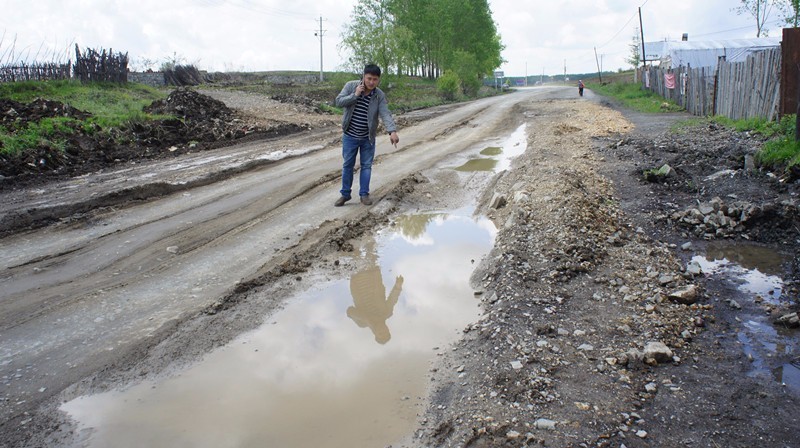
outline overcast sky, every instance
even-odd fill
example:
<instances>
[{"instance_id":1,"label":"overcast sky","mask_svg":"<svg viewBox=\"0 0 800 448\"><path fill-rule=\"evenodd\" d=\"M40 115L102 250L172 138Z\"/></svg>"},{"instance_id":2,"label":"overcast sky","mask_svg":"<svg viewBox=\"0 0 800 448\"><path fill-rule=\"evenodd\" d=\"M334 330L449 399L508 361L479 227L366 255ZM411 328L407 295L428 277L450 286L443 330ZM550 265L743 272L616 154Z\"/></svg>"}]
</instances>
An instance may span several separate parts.
<instances>
[{"instance_id":1,"label":"overcast sky","mask_svg":"<svg viewBox=\"0 0 800 448\"><path fill-rule=\"evenodd\" d=\"M323 63L325 71L343 68L343 57L338 48L342 26L349 20L355 0L73 0L0 0L0 63L6 63L12 46L16 57L30 60L37 54L65 54L73 42L85 47L113 49L129 53L133 67L138 68L145 59L161 62L175 55L208 70L319 70L320 48L315 32L319 27L319 17L323 17ZM629 45L639 21L637 9L642 6L645 41L671 39L678 40L685 31L691 40L755 38L755 19L738 15L732 9L740 3L735 0L489 0L505 48L503 58L508 61L500 68L508 76L563 73L565 61L568 74L596 71L594 46L602 57L603 70L614 70L628 65L623 61L630 54ZM780 36L777 10L770 17L772 36Z\"/></svg>"}]
</instances>

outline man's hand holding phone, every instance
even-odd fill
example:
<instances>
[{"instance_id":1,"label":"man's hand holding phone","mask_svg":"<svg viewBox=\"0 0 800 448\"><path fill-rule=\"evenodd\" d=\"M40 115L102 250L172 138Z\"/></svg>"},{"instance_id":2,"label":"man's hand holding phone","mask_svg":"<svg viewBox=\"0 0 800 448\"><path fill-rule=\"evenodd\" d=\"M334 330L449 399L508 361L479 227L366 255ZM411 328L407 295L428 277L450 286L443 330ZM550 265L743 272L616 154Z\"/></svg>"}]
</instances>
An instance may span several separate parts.
<instances>
[{"instance_id":1,"label":"man's hand holding phone","mask_svg":"<svg viewBox=\"0 0 800 448\"><path fill-rule=\"evenodd\" d=\"M358 97L360 96L364 93L365 89L365 88L364 84L363 79L356 88L354 95Z\"/></svg>"}]
</instances>

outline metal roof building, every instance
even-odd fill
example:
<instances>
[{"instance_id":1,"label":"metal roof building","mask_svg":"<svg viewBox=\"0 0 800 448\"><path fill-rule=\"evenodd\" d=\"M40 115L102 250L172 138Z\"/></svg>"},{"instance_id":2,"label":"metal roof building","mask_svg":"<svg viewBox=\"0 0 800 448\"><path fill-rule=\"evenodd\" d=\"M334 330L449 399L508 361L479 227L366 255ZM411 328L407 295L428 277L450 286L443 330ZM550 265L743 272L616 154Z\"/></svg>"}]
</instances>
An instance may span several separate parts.
<instances>
[{"instance_id":1,"label":"metal roof building","mask_svg":"<svg viewBox=\"0 0 800 448\"><path fill-rule=\"evenodd\" d=\"M715 68L720 57L724 57L729 62L744 61L747 56L755 52L771 48L780 47L781 38L766 37L762 38L698 41L673 41L645 42L645 53L648 62L660 62L661 68L673 68L681 66L690 66L694 68L705 67Z\"/></svg>"}]
</instances>

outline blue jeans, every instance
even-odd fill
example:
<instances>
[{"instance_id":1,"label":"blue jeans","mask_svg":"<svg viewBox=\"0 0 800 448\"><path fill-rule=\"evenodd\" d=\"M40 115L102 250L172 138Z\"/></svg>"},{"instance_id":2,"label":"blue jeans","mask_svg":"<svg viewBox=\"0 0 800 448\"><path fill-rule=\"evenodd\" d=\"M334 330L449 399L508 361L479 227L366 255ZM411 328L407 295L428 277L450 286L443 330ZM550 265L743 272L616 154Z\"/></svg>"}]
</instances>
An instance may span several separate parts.
<instances>
[{"instance_id":1,"label":"blue jeans","mask_svg":"<svg viewBox=\"0 0 800 448\"><path fill-rule=\"evenodd\" d=\"M356 156L360 153L359 192L359 196L365 196L369 195L369 188L371 173L371 167L373 162L375 151L375 147L370 141L368 137L364 138L354 138L344 134L342 139L343 149L342 188L340 192L343 197L351 198L351 189L353 181Z\"/></svg>"}]
</instances>

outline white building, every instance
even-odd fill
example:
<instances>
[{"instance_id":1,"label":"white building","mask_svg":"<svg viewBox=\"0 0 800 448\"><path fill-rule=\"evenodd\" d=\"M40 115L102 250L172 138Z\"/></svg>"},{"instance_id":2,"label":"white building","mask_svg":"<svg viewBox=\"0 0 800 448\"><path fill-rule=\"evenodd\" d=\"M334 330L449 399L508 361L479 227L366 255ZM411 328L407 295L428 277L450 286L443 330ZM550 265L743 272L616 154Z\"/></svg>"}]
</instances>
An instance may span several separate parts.
<instances>
[{"instance_id":1,"label":"white building","mask_svg":"<svg viewBox=\"0 0 800 448\"><path fill-rule=\"evenodd\" d=\"M647 62L652 63L660 63L661 68L673 68L689 65L693 68L706 67L716 68L719 58L723 57L730 62L744 61L749 54L771 48L780 47L781 38L773 37L766 37L762 38L700 41L673 41L645 42L645 51Z\"/></svg>"}]
</instances>

